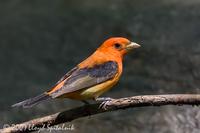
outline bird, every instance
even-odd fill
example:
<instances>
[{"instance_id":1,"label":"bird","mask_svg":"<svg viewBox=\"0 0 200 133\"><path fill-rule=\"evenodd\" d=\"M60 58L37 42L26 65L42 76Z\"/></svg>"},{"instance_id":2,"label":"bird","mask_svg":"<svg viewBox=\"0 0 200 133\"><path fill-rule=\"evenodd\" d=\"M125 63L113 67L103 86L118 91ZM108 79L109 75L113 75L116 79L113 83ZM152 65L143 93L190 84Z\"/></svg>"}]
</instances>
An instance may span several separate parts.
<instances>
[{"instance_id":1,"label":"bird","mask_svg":"<svg viewBox=\"0 0 200 133\"><path fill-rule=\"evenodd\" d=\"M104 93L111 89L119 80L123 70L123 58L128 52L132 50L140 47L140 45L127 39L123 37L111 37L103 42L101 46L93 53L87 58L77 65L63 76L56 84L47 91L37 96L12 105L12 107L19 107L28 108L32 107L37 104L46 100L53 99L62 98L66 98L81 101L88 105L88 100L93 100L102 102L103 105L106 105L107 101L113 100L109 97L99 97Z\"/></svg>"}]
</instances>

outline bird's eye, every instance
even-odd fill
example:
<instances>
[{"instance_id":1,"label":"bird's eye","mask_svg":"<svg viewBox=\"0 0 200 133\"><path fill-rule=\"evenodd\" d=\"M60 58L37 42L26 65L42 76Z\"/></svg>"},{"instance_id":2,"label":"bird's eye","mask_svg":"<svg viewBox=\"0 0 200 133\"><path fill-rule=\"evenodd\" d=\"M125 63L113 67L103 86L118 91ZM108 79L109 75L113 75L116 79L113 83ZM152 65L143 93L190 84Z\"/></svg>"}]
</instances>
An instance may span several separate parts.
<instances>
[{"instance_id":1,"label":"bird's eye","mask_svg":"<svg viewBox=\"0 0 200 133\"><path fill-rule=\"evenodd\" d=\"M114 43L114 47L117 49L120 49L121 48L121 44L117 43L115 45Z\"/></svg>"}]
</instances>

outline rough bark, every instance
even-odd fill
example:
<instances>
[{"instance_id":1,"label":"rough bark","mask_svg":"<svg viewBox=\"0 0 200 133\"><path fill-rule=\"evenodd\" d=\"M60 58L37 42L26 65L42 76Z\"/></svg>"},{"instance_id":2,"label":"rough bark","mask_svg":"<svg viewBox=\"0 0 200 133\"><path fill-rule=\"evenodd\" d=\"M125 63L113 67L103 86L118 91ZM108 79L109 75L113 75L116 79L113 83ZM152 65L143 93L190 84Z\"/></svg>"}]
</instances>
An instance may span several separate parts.
<instances>
[{"instance_id":1,"label":"rough bark","mask_svg":"<svg viewBox=\"0 0 200 133\"><path fill-rule=\"evenodd\" d=\"M68 110L61 112L56 113L51 115L35 119L19 124L17 124L14 126L5 128L0 130L1 133L16 133L29 132L37 130L42 127L48 127L59 124L72 121L73 120L83 117L97 114L106 112L115 111L121 109L131 108L136 107L153 106L174 105L200 105L200 95L196 94L172 94L170 95L152 95L136 96L117 99L110 101L106 108L99 108L100 103L97 103L79 107Z\"/></svg>"}]
</instances>

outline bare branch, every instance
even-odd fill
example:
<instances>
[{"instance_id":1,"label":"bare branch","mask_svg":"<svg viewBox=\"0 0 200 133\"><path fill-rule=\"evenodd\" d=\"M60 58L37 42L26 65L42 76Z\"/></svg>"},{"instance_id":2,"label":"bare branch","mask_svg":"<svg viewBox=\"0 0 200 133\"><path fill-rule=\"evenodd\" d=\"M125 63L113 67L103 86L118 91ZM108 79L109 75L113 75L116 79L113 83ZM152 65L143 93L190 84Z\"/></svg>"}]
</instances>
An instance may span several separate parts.
<instances>
[{"instance_id":1,"label":"bare branch","mask_svg":"<svg viewBox=\"0 0 200 133\"><path fill-rule=\"evenodd\" d=\"M56 113L52 115L47 116L35 119L10 127L5 128L0 130L1 133L20 133L29 132L37 130L42 127L48 127L59 124L71 121L82 117L89 116L105 112L115 111L116 110L130 108L136 107L153 106L174 105L200 105L200 95L196 94L173 94L169 95L154 95L136 96L117 99L112 100L109 104L106 109L100 108L99 107L100 103L92 104L75 108L61 112Z\"/></svg>"}]
</instances>

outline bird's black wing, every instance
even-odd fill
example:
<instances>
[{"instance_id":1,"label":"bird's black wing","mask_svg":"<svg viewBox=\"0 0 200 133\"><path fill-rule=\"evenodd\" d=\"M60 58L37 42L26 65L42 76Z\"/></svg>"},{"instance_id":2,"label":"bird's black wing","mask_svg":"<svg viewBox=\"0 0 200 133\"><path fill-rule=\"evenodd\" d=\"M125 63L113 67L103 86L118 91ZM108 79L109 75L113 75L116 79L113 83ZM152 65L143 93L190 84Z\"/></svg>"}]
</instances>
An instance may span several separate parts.
<instances>
[{"instance_id":1,"label":"bird's black wing","mask_svg":"<svg viewBox=\"0 0 200 133\"><path fill-rule=\"evenodd\" d=\"M66 80L61 88L51 93L50 96L54 98L61 96L67 93L74 92L82 89L91 87L111 79L114 78L118 71L118 64L114 61L107 61L109 62L104 62L106 63L96 65L90 68L80 68L82 69L76 68L70 75L70 76L68 75ZM61 81L63 81L62 79Z\"/></svg>"}]
</instances>

